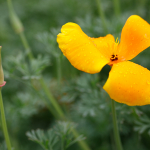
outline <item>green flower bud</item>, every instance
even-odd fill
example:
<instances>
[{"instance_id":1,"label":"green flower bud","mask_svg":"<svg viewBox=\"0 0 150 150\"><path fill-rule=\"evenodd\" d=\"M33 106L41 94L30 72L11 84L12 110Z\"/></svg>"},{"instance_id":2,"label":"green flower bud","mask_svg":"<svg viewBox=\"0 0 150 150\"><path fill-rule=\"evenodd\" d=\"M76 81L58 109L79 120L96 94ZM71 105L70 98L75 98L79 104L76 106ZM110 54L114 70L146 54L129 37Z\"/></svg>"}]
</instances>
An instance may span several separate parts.
<instances>
[{"instance_id":1,"label":"green flower bud","mask_svg":"<svg viewBox=\"0 0 150 150\"><path fill-rule=\"evenodd\" d=\"M0 46L0 85L3 85L4 83L4 75L2 66L1 57L1 50L2 46Z\"/></svg>"},{"instance_id":2,"label":"green flower bud","mask_svg":"<svg viewBox=\"0 0 150 150\"><path fill-rule=\"evenodd\" d=\"M11 25L12 24L14 30L17 34L22 32L23 30L23 26L20 20L14 11L11 11L10 14Z\"/></svg>"}]
</instances>

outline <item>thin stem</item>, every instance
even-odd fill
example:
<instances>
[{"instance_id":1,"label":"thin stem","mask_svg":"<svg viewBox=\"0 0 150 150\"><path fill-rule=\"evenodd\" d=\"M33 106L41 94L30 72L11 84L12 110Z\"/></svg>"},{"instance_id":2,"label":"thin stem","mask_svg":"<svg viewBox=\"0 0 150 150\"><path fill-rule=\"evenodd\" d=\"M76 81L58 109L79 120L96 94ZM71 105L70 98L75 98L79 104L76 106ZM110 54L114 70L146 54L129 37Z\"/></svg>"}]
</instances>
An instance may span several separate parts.
<instances>
[{"instance_id":1,"label":"thin stem","mask_svg":"<svg viewBox=\"0 0 150 150\"><path fill-rule=\"evenodd\" d=\"M1 87L0 90L0 105L1 117L2 125L5 139L8 150L11 150L11 145L8 132L7 127L5 116L4 108L3 103L1 91Z\"/></svg>"},{"instance_id":2,"label":"thin stem","mask_svg":"<svg viewBox=\"0 0 150 150\"><path fill-rule=\"evenodd\" d=\"M13 5L11 0L7 0L8 7L10 15L10 19L12 23L12 24L14 27L15 32L19 34L22 42L25 48L26 53L29 57L31 60L33 57L33 55L31 51L28 43L24 34L23 30L23 26L20 20L16 14L14 10Z\"/></svg>"},{"instance_id":3,"label":"thin stem","mask_svg":"<svg viewBox=\"0 0 150 150\"><path fill-rule=\"evenodd\" d=\"M113 0L114 5L115 15L118 16L120 15L120 5L119 0Z\"/></svg>"},{"instance_id":4,"label":"thin stem","mask_svg":"<svg viewBox=\"0 0 150 150\"><path fill-rule=\"evenodd\" d=\"M24 32L20 32L22 33L19 33L19 35L23 44L24 47L26 51L27 56L28 54L29 59L33 59L33 55L30 48L26 38L24 34Z\"/></svg>"},{"instance_id":5,"label":"thin stem","mask_svg":"<svg viewBox=\"0 0 150 150\"><path fill-rule=\"evenodd\" d=\"M61 88L61 75L62 77L61 72L61 56L57 57L56 56L57 68L57 74L58 86L60 90Z\"/></svg>"},{"instance_id":6,"label":"thin stem","mask_svg":"<svg viewBox=\"0 0 150 150\"><path fill-rule=\"evenodd\" d=\"M97 5L100 18L102 21L103 27L106 34L108 33L108 31L106 23L105 15L102 9L101 2L101 0L96 0Z\"/></svg>"},{"instance_id":7,"label":"thin stem","mask_svg":"<svg viewBox=\"0 0 150 150\"><path fill-rule=\"evenodd\" d=\"M11 1L12 0L7 0L8 6L10 12L13 12L13 7Z\"/></svg>"},{"instance_id":8,"label":"thin stem","mask_svg":"<svg viewBox=\"0 0 150 150\"><path fill-rule=\"evenodd\" d=\"M47 106L47 107L52 114L55 118L58 118L58 116L54 109L55 108L52 108L51 104L50 106L48 102L41 94L37 89L33 83L31 79L30 83L31 81L31 85L33 89L38 95L41 99L45 101L45 103Z\"/></svg>"},{"instance_id":9,"label":"thin stem","mask_svg":"<svg viewBox=\"0 0 150 150\"><path fill-rule=\"evenodd\" d=\"M40 81L41 85L43 88L45 92L45 93L49 99L51 104L52 104L54 108L58 114L61 119L66 119L64 114L61 108L55 99L45 83L42 77L41 77ZM28 54L29 59L35 58L34 57L34 55L33 57L32 52L29 45L27 40L23 32L20 32L19 34L22 42L27 54ZM90 149L87 144L83 141L79 141L79 143L83 150L90 150ZM13 9L13 6L11 0L7 0L8 4L9 11L11 12L15 11ZM77 131L73 130L76 132L74 132L74 136L77 137L78 134ZM59 78L61 79L61 74L59 74L60 77ZM59 69L58 73L60 71ZM60 64L61 66L61 61Z\"/></svg>"},{"instance_id":10,"label":"thin stem","mask_svg":"<svg viewBox=\"0 0 150 150\"><path fill-rule=\"evenodd\" d=\"M91 150L88 146L84 141L78 141L79 145L84 149L82 150ZM79 135L75 129L72 130L72 131L75 137L78 137Z\"/></svg>"},{"instance_id":11,"label":"thin stem","mask_svg":"<svg viewBox=\"0 0 150 150\"><path fill-rule=\"evenodd\" d=\"M59 105L55 99L50 91L45 83L45 82L42 77L41 77L40 81L41 85L43 88L45 92L45 93L49 99L51 103L57 112L59 114L60 118L65 118L65 116Z\"/></svg>"},{"instance_id":12,"label":"thin stem","mask_svg":"<svg viewBox=\"0 0 150 150\"><path fill-rule=\"evenodd\" d=\"M133 112L133 114L137 120L140 120L140 118L136 111L136 106L132 106L131 108Z\"/></svg>"},{"instance_id":13,"label":"thin stem","mask_svg":"<svg viewBox=\"0 0 150 150\"><path fill-rule=\"evenodd\" d=\"M113 100L111 100L112 108L113 121L114 135L116 144L117 150L123 150L120 138L118 128L117 120L115 106L115 101Z\"/></svg>"},{"instance_id":14,"label":"thin stem","mask_svg":"<svg viewBox=\"0 0 150 150\"><path fill-rule=\"evenodd\" d=\"M61 139L61 150L64 150L64 141L62 136Z\"/></svg>"},{"instance_id":15,"label":"thin stem","mask_svg":"<svg viewBox=\"0 0 150 150\"><path fill-rule=\"evenodd\" d=\"M57 112L59 114L60 118L66 119L64 114L61 109L59 105L53 96L50 91L47 87L43 79L41 77L40 82L42 86L50 101L53 106ZM83 150L90 150L90 149L87 144L83 141L79 141L79 145L81 146ZM75 137L78 137L78 134L76 130L75 129L72 131Z\"/></svg>"}]
</instances>

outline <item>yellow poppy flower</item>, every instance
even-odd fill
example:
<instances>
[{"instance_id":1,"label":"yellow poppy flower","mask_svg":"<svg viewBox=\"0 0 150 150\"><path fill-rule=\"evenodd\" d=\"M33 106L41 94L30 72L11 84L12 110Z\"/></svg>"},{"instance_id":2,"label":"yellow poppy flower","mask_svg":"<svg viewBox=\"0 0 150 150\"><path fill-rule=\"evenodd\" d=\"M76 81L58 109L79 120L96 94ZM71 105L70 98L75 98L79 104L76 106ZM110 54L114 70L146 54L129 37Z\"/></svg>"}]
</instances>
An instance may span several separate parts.
<instances>
[{"instance_id":1,"label":"yellow poppy flower","mask_svg":"<svg viewBox=\"0 0 150 150\"><path fill-rule=\"evenodd\" d=\"M59 45L59 47L63 53L74 67L80 70L91 74L100 72L101 69L107 64L112 66L111 70L109 74L109 77L104 86L104 90L109 94L111 98L118 102L127 104L131 106L138 105L143 105L150 104L150 71L143 67L132 62L128 61L137 56L141 52L145 49L150 46L150 25L144 20L140 17L136 15L131 15L127 20L122 30L120 43L114 39L113 35L109 34L104 37L94 38L89 37L81 30L80 26L74 23L69 22L62 26L61 33L59 33L57 37L57 41Z\"/></svg>"}]
</instances>

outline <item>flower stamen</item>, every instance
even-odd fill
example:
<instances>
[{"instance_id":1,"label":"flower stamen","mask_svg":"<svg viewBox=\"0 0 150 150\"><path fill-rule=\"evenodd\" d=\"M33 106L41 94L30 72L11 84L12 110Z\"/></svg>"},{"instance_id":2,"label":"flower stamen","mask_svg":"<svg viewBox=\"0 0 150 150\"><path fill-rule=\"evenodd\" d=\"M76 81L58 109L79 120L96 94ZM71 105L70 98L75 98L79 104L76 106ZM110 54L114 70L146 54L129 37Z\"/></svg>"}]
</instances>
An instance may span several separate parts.
<instances>
[{"instance_id":1,"label":"flower stamen","mask_svg":"<svg viewBox=\"0 0 150 150\"><path fill-rule=\"evenodd\" d=\"M118 60L118 55L116 54L115 56L114 54L112 55L111 56L110 60L113 61Z\"/></svg>"}]
</instances>

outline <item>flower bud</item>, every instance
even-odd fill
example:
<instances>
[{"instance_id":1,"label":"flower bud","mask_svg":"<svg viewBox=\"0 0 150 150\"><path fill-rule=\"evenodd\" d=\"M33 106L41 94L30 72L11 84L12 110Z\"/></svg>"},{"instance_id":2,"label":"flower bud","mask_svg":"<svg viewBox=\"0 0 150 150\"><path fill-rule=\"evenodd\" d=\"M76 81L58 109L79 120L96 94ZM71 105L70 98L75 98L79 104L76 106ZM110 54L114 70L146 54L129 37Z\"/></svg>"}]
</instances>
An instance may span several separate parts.
<instances>
[{"instance_id":1,"label":"flower bud","mask_svg":"<svg viewBox=\"0 0 150 150\"><path fill-rule=\"evenodd\" d=\"M11 11L10 14L11 25L12 24L14 30L17 34L22 32L23 30L23 26L20 20L14 11Z\"/></svg>"},{"instance_id":2,"label":"flower bud","mask_svg":"<svg viewBox=\"0 0 150 150\"><path fill-rule=\"evenodd\" d=\"M4 80L4 75L2 66L1 57L1 50L2 46L0 46L0 87L4 86L6 82Z\"/></svg>"}]
</instances>

